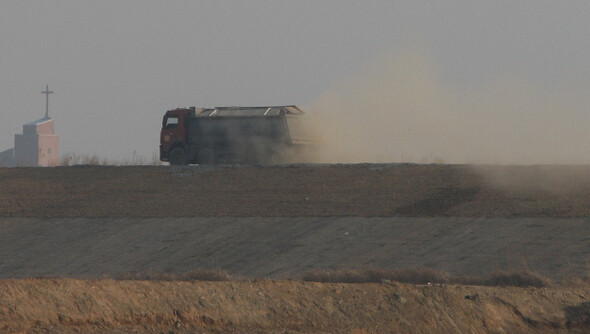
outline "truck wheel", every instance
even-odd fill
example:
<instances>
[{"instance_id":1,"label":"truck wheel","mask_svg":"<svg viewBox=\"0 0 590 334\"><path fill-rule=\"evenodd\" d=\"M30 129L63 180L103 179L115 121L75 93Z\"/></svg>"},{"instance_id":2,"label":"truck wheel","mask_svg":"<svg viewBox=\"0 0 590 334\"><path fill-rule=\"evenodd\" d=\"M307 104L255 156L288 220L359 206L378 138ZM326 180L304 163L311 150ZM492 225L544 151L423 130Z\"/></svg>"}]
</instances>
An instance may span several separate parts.
<instances>
[{"instance_id":1,"label":"truck wheel","mask_svg":"<svg viewBox=\"0 0 590 334\"><path fill-rule=\"evenodd\" d=\"M180 147L177 147L171 150L169 154L169 163L172 165L185 165L186 163L186 158L184 149Z\"/></svg>"},{"instance_id":2,"label":"truck wheel","mask_svg":"<svg viewBox=\"0 0 590 334\"><path fill-rule=\"evenodd\" d=\"M214 151L210 148L202 148L204 149L199 150L197 157L197 163L200 165L207 165L214 164L215 162L215 155Z\"/></svg>"}]
</instances>

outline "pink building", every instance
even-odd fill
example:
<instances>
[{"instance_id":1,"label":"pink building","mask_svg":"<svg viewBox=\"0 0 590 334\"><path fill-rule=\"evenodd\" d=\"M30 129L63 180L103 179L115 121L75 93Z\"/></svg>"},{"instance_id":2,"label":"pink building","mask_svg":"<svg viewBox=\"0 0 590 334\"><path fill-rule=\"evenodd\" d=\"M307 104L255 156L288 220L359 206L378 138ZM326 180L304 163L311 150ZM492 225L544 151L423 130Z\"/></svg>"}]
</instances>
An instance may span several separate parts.
<instances>
[{"instance_id":1,"label":"pink building","mask_svg":"<svg viewBox=\"0 0 590 334\"><path fill-rule=\"evenodd\" d=\"M0 152L0 166L57 166L59 162L59 137L55 133L55 129L54 120L49 117L49 94L54 93L49 90L47 84L46 90L41 93L46 95L46 109L44 118L23 125L23 134L15 134L15 143L14 148Z\"/></svg>"},{"instance_id":2,"label":"pink building","mask_svg":"<svg viewBox=\"0 0 590 334\"><path fill-rule=\"evenodd\" d=\"M17 166L57 166L59 162L59 136L55 134L54 119L47 117L42 119L32 122L23 125L23 134L15 134L14 157L14 164Z\"/></svg>"}]
</instances>

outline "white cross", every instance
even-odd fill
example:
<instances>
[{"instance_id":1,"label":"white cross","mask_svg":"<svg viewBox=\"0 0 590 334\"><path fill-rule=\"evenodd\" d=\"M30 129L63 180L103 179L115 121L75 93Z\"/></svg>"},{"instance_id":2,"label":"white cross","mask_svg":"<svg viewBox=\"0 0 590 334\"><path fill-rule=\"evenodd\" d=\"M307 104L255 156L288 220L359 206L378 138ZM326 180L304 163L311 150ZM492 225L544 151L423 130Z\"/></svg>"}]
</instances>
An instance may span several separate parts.
<instances>
[{"instance_id":1,"label":"white cross","mask_svg":"<svg viewBox=\"0 0 590 334\"><path fill-rule=\"evenodd\" d=\"M49 94L55 93L53 91L49 91L48 89L48 85L46 85L46 90L40 93L47 95L46 96L46 111L45 118L49 118L48 115L48 102Z\"/></svg>"}]
</instances>

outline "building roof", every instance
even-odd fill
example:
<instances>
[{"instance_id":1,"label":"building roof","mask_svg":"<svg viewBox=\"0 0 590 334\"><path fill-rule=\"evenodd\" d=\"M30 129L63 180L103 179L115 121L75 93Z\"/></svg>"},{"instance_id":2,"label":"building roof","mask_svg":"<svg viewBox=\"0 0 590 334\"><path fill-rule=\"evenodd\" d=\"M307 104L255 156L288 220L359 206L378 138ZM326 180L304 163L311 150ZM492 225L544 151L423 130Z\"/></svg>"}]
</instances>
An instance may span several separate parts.
<instances>
[{"instance_id":1,"label":"building roof","mask_svg":"<svg viewBox=\"0 0 590 334\"><path fill-rule=\"evenodd\" d=\"M46 122L54 120L53 119L49 117L45 117L47 118L44 118L34 121L24 124L24 126L34 126L39 125Z\"/></svg>"}]
</instances>

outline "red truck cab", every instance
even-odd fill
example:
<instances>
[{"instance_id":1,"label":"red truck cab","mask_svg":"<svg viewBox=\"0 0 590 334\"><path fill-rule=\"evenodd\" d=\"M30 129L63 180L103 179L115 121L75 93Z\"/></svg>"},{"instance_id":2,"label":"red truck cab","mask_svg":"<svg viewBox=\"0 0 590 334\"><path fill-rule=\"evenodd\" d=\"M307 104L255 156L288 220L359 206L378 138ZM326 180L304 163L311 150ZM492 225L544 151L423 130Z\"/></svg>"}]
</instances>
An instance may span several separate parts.
<instances>
[{"instance_id":1,"label":"red truck cab","mask_svg":"<svg viewBox=\"0 0 590 334\"><path fill-rule=\"evenodd\" d=\"M169 153L176 147L184 148L186 144L186 134L185 119L187 115L195 112L195 108L185 109L178 109L167 111L163 118L162 127L160 137L160 161L170 161Z\"/></svg>"}]
</instances>

